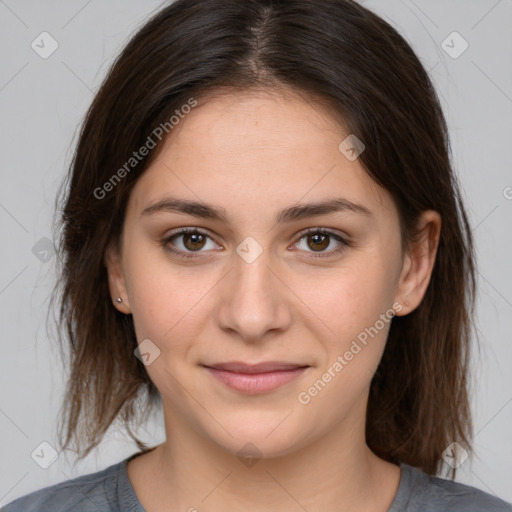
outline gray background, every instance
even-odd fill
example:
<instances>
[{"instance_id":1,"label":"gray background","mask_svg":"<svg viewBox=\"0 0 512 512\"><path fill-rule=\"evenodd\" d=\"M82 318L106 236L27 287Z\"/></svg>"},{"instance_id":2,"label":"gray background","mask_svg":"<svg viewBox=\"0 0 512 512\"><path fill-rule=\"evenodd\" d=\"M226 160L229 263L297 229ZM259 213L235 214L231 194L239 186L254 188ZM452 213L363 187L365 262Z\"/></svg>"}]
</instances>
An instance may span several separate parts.
<instances>
[{"instance_id":1,"label":"gray background","mask_svg":"<svg viewBox=\"0 0 512 512\"><path fill-rule=\"evenodd\" d=\"M0 506L30 491L111 465L138 450L113 428L99 450L74 467L72 457L62 453L46 470L34 461L43 441L55 446L56 418L67 373L59 359L55 337L44 328L50 290L53 284L55 259L51 251L52 223L55 195L71 158L77 128L111 62L130 36L161 3L154 1L88 0L56 1L0 0L0 70L1 146L0 229L2 248L0 255L0 319L3 326L0 365ZM451 133L455 165L461 180L477 245L479 264L479 287L477 323L482 343L481 352L474 352L474 376L472 398L474 408L476 457L461 464L457 479L512 501L512 444L510 437L512 422L512 344L512 236L510 225L512 218L512 30L512 0L368 0L361 3L379 13L407 38L432 76L442 101ZM141 437L153 445L165 439L160 411L140 431ZM34 40L43 52L40 34L46 30L57 41L58 49L45 60L30 46ZM446 52L459 53L464 42L457 36L442 43L455 30L470 46L455 59ZM44 51L51 49L51 41L45 38Z\"/></svg>"}]
</instances>

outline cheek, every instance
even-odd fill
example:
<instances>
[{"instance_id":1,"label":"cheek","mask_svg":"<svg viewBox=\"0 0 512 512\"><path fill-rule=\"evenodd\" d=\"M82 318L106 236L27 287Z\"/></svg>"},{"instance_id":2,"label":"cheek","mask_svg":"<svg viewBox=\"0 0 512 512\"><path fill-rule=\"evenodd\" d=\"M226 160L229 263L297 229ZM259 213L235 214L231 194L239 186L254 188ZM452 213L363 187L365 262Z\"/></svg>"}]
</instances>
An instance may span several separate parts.
<instances>
[{"instance_id":1,"label":"cheek","mask_svg":"<svg viewBox=\"0 0 512 512\"><path fill-rule=\"evenodd\" d=\"M192 308L201 288L196 281L194 286L166 261L165 255L155 255L155 250L146 249L142 243L137 246L127 247L125 265L126 283L136 332L138 340L149 338L160 344L178 328L179 328L187 314Z\"/></svg>"},{"instance_id":2,"label":"cheek","mask_svg":"<svg viewBox=\"0 0 512 512\"><path fill-rule=\"evenodd\" d=\"M302 279L301 286L305 304L310 307L328 328L326 339L332 341L332 345L337 346L345 343L375 323L392 305L394 294L394 285L393 274L379 262L374 261L373 265L370 261L363 262L359 265L348 266L319 279L318 276Z\"/></svg>"},{"instance_id":3,"label":"cheek","mask_svg":"<svg viewBox=\"0 0 512 512\"><path fill-rule=\"evenodd\" d=\"M325 426L338 421L343 414L350 410L359 397L365 396L382 355L393 316L392 305L392 279L388 278L389 274L378 268L366 265L359 271L352 270L332 279L328 288L309 286L308 303L314 305L313 309L334 334L328 331L327 335L320 337L324 350L324 356L315 372L297 397L300 404L307 404L305 411L310 421Z\"/></svg>"}]
</instances>

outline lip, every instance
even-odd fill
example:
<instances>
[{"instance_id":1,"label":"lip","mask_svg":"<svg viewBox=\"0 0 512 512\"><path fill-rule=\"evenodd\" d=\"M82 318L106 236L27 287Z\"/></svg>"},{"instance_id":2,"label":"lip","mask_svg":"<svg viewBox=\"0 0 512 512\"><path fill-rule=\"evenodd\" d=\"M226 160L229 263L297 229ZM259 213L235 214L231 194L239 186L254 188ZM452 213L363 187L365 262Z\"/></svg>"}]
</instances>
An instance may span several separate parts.
<instances>
[{"instance_id":1,"label":"lip","mask_svg":"<svg viewBox=\"0 0 512 512\"><path fill-rule=\"evenodd\" d=\"M266 362L255 364L248 364L243 362L235 361L234 362L218 363L210 365L203 365L206 370L215 378L231 388L249 394L257 394L272 391L299 377L310 366L291 363L275 361Z\"/></svg>"}]
</instances>

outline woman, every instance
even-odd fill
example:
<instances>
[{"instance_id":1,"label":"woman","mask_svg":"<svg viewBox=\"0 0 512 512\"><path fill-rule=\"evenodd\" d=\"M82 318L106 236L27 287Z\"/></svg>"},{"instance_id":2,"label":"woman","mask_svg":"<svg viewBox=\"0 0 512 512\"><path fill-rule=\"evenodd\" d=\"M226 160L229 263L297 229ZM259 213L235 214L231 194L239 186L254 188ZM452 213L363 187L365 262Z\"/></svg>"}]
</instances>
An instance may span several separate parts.
<instances>
[{"instance_id":1,"label":"woman","mask_svg":"<svg viewBox=\"0 0 512 512\"><path fill-rule=\"evenodd\" d=\"M35 510L190 511L248 510L441 511L510 510L504 501L476 489L434 476L456 466L470 449L471 426L467 390L467 364L474 292L474 263L471 233L450 162L447 131L440 105L428 75L404 39L383 20L351 0L179 0L159 12L133 38L116 61L91 106L81 132L70 175L62 216L61 318L71 344L71 374L66 395L62 450L75 444L82 457L91 452L117 416L124 420L140 451L102 471L43 489L12 502L3 512ZM141 418L161 400L167 441L149 449L129 429L132 418Z\"/></svg>"}]
</instances>

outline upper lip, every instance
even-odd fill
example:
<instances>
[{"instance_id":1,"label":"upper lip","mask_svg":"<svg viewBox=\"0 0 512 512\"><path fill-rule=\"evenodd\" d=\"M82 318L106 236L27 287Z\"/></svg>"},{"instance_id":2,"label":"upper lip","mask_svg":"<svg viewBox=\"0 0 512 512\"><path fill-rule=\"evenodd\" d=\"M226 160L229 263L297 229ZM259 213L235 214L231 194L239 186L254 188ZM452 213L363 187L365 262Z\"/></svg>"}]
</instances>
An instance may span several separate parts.
<instances>
[{"instance_id":1,"label":"upper lip","mask_svg":"<svg viewBox=\"0 0 512 512\"><path fill-rule=\"evenodd\" d=\"M290 370L300 368L307 367L308 365L277 361L271 361L254 364L249 364L238 361L231 362L217 363L203 366L215 369L238 373L252 374L265 373L276 371Z\"/></svg>"}]
</instances>

